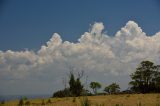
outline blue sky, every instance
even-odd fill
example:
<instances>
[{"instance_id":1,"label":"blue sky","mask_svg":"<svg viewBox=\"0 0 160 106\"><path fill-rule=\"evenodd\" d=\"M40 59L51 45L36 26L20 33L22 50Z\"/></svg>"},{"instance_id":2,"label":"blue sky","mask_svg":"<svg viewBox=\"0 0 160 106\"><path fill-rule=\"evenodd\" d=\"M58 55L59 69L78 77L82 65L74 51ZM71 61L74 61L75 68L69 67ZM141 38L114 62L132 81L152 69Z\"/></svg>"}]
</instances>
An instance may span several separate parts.
<instances>
[{"instance_id":1,"label":"blue sky","mask_svg":"<svg viewBox=\"0 0 160 106\"><path fill-rule=\"evenodd\" d=\"M129 75L134 72L139 63L144 60L150 60L156 64L160 64L160 21L160 0L0 0L0 86L0 95L20 94L51 94L55 91L64 88L62 81L70 71L69 67L74 67L76 73L83 69L88 76L88 82L93 81L97 81L103 84L103 87L113 82L117 82L123 90L127 88L130 80Z\"/></svg>"},{"instance_id":2,"label":"blue sky","mask_svg":"<svg viewBox=\"0 0 160 106\"><path fill-rule=\"evenodd\" d=\"M90 24L93 24L95 22L103 22L105 26L105 30L109 35L113 35L123 26L130 20L133 20L137 22L147 34L152 35L159 31L160 27L160 2L157 0L66 0L68 1L60 0L5 0L1 0L0 4L1 8L0 15L0 50L4 50L4 51L9 49L14 50L23 50L27 48L35 50L39 49L41 45L45 43L55 32L59 33L64 41L66 40L76 42L79 37L86 31L88 31Z\"/></svg>"}]
</instances>

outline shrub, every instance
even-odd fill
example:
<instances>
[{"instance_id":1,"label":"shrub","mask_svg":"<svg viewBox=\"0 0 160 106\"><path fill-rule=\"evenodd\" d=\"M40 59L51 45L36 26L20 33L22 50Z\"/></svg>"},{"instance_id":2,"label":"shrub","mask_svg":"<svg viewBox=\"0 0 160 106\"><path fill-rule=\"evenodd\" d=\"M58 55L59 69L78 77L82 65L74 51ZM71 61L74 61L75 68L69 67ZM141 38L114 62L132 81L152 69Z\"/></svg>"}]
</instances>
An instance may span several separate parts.
<instances>
[{"instance_id":1,"label":"shrub","mask_svg":"<svg viewBox=\"0 0 160 106\"><path fill-rule=\"evenodd\" d=\"M22 99L25 100L29 99L28 98L24 96Z\"/></svg>"},{"instance_id":2,"label":"shrub","mask_svg":"<svg viewBox=\"0 0 160 106\"><path fill-rule=\"evenodd\" d=\"M54 97L61 97L59 98L63 97L67 97L71 96L71 92L70 92L69 88L67 88L63 90L60 90L54 93L53 96Z\"/></svg>"}]
</instances>

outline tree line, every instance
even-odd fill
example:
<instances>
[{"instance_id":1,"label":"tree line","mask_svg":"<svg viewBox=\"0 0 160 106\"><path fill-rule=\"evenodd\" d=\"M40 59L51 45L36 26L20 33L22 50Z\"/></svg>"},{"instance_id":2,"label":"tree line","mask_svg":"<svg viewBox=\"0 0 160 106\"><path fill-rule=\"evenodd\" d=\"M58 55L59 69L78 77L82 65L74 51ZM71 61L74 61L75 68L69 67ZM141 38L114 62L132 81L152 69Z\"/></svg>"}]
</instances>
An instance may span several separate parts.
<instances>
[{"instance_id":1,"label":"tree line","mask_svg":"<svg viewBox=\"0 0 160 106\"><path fill-rule=\"evenodd\" d=\"M160 65L156 65L152 62L148 61L142 61L134 73L133 72L130 76L132 80L129 84L131 85L131 90L134 90L132 91L143 93L160 92Z\"/></svg>"},{"instance_id":2,"label":"tree line","mask_svg":"<svg viewBox=\"0 0 160 106\"><path fill-rule=\"evenodd\" d=\"M130 88L127 90L120 92L120 88L119 84L115 83L115 82L105 87L103 91L105 92L103 94L111 94L128 93L160 93L160 65L155 65L153 62L149 61L142 61L138 66L135 71L130 76L132 80L129 83ZM90 92L87 88L86 90L83 84L82 85L81 79L83 75L78 74L77 78L76 75L72 72L70 72L69 77L69 82L68 80L69 87L58 91L53 94L53 97L74 97L86 95L98 95L97 90L101 88L102 87L100 83L95 81L89 83L90 87L92 90L92 92ZM99 93L101 94L103 93Z\"/></svg>"}]
</instances>

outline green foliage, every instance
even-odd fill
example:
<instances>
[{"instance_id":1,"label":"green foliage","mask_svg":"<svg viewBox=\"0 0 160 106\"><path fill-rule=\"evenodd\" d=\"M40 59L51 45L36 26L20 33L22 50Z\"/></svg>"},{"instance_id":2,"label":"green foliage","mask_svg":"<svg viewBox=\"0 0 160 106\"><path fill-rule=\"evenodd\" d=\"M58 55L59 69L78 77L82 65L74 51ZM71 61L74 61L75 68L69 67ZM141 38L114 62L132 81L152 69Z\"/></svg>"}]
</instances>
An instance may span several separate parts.
<instances>
[{"instance_id":1,"label":"green foliage","mask_svg":"<svg viewBox=\"0 0 160 106\"><path fill-rule=\"evenodd\" d=\"M69 88L65 88L67 89L56 91L53 95L53 97L61 97L59 98L63 97L67 97L71 96L71 93Z\"/></svg>"},{"instance_id":2,"label":"green foliage","mask_svg":"<svg viewBox=\"0 0 160 106\"><path fill-rule=\"evenodd\" d=\"M83 97L81 101L80 100L81 106L91 106L91 105L87 97Z\"/></svg>"},{"instance_id":3,"label":"green foliage","mask_svg":"<svg viewBox=\"0 0 160 106\"><path fill-rule=\"evenodd\" d=\"M144 93L155 92L160 92L160 66L158 65L154 65L154 63L149 61L142 61L139 66L136 70L135 72L130 75L132 79L133 80L129 83L132 87L131 88L131 90L138 92Z\"/></svg>"},{"instance_id":4,"label":"green foliage","mask_svg":"<svg viewBox=\"0 0 160 106\"><path fill-rule=\"evenodd\" d=\"M82 93L83 89L83 85L81 84L80 77L78 77L75 81L75 78L73 72L70 72L70 77L69 84L70 88L69 88L72 95L73 96L80 96Z\"/></svg>"},{"instance_id":5,"label":"green foliage","mask_svg":"<svg viewBox=\"0 0 160 106\"><path fill-rule=\"evenodd\" d=\"M91 82L90 84L90 88L92 88L95 95L96 93L97 95L97 89L100 89L101 88L101 84L98 82Z\"/></svg>"},{"instance_id":6,"label":"green foliage","mask_svg":"<svg viewBox=\"0 0 160 106\"><path fill-rule=\"evenodd\" d=\"M54 97L66 97L73 96L71 97L77 96L75 97L80 96L84 93L83 90L84 92L83 85L81 84L80 77L79 75L78 79L77 77L75 81L75 77L73 73L74 72L70 72L70 76L68 77L70 77L69 84L69 88L65 88L64 90L60 90L54 93L53 96Z\"/></svg>"},{"instance_id":7,"label":"green foliage","mask_svg":"<svg viewBox=\"0 0 160 106\"><path fill-rule=\"evenodd\" d=\"M80 96L82 93L83 89L83 85L81 83L79 78L78 77L75 83L75 89L74 87L75 91L74 93L76 93L73 95Z\"/></svg>"},{"instance_id":8,"label":"green foliage","mask_svg":"<svg viewBox=\"0 0 160 106\"><path fill-rule=\"evenodd\" d=\"M28 98L24 96L25 97L22 97L23 100L27 100Z\"/></svg>"},{"instance_id":9,"label":"green foliage","mask_svg":"<svg viewBox=\"0 0 160 106\"><path fill-rule=\"evenodd\" d=\"M74 75L71 71L70 73L70 77L69 84L70 88L69 88L72 94L76 93L75 92L75 87L74 89L76 81L75 80Z\"/></svg>"},{"instance_id":10,"label":"green foliage","mask_svg":"<svg viewBox=\"0 0 160 106\"><path fill-rule=\"evenodd\" d=\"M25 100L28 100L27 97L22 97L19 101L18 106L23 106L27 105L28 106L32 104L28 101ZM26 102L25 103L25 101L26 101Z\"/></svg>"},{"instance_id":11,"label":"green foliage","mask_svg":"<svg viewBox=\"0 0 160 106\"><path fill-rule=\"evenodd\" d=\"M119 93L120 89L119 85L115 83L114 83L110 84L110 85L105 87L104 91L110 94L114 94Z\"/></svg>"}]
</instances>

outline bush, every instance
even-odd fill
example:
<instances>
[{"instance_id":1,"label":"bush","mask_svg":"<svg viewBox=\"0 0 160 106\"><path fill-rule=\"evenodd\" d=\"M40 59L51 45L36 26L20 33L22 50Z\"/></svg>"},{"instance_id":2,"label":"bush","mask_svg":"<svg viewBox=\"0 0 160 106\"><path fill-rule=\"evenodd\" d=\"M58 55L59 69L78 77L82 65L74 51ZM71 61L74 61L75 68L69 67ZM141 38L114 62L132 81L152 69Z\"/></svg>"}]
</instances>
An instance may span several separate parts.
<instances>
[{"instance_id":1,"label":"bush","mask_svg":"<svg viewBox=\"0 0 160 106\"><path fill-rule=\"evenodd\" d=\"M24 96L22 99L25 100L29 99L28 98Z\"/></svg>"},{"instance_id":2,"label":"bush","mask_svg":"<svg viewBox=\"0 0 160 106\"><path fill-rule=\"evenodd\" d=\"M64 97L70 97L71 96L71 92L70 92L69 88L67 88L63 90L60 90L54 93L53 96L54 97L61 97L59 98Z\"/></svg>"}]
</instances>

